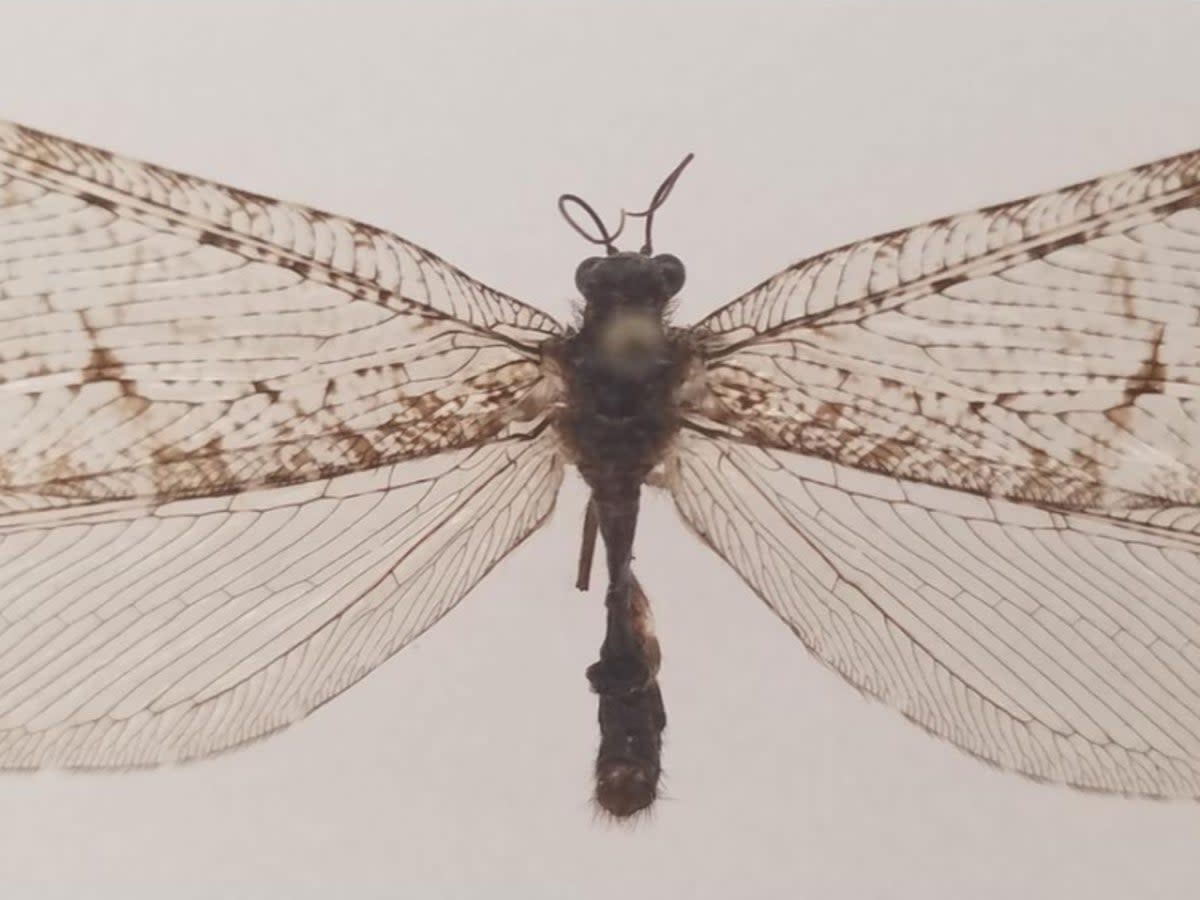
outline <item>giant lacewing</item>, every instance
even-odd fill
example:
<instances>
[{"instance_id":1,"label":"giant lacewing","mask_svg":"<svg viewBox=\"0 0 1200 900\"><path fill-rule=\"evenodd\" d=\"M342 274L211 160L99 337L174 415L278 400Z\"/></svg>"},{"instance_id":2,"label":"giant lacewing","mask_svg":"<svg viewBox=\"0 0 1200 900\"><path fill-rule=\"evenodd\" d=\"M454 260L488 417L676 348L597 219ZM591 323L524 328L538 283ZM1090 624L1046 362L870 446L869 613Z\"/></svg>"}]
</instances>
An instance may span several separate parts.
<instances>
[{"instance_id":1,"label":"giant lacewing","mask_svg":"<svg viewBox=\"0 0 1200 900\"><path fill-rule=\"evenodd\" d=\"M566 466L575 465L589 488L577 582L588 586L598 534L608 579L606 636L588 678L600 701L596 801L615 816L630 816L656 799L665 713L657 679L660 656L646 597L630 567L641 488L667 491L688 527L723 558L819 659L856 687L983 761L1029 776L1098 791L1154 797L1200 797L1200 152L850 244L789 266L689 328L670 324L685 268L677 257L652 251L651 224L687 161L670 174L642 212L643 247L621 252L614 230L575 194L559 199L569 223L600 248L576 269L582 309L570 326L485 285L410 242L365 224L191 177L12 124L0 126L0 768L125 768L207 756L274 733L344 691L442 617L492 568L550 517Z\"/></svg>"}]
</instances>

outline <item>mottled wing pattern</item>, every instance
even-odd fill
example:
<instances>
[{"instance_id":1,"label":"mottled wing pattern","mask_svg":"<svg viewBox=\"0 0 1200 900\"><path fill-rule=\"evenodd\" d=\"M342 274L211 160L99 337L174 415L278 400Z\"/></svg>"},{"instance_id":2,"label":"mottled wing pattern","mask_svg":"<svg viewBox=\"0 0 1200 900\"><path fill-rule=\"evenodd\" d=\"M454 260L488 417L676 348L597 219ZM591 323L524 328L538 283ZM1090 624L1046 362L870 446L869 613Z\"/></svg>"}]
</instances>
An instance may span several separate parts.
<instances>
[{"instance_id":1,"label":"mottled wing pattern","mask_svg":"<svg viewBox=\"0 0 1200 900\"><path fill-rule=\"evenodd\" d=\"M1200 170L1200 153L1181 156L1067 189L876 238L800 263L707 319L709 412L734 439L818 455L852 466L1012 499L1133 514L1170 524L1174 507L1200 504Z\"/></svg>"},{"instance_id":2,"label":"mottled wing pattern","mask_svg":"<svg viewBox=\"0 0 1200 900\"><path fill-rule=\"evenodd\" d=\"M131 766L198 757L265 736L304 716L354 683L438 620L490 569L550 515L563 469L550 429L528 439L517 438L307 483L210 498L190 498L149 508L136 499L0 519L0 768Z\"/></svg>"},{"instance_id":3,"label":"mottled wing pattern","mask_svg":"<svg viewBox=\"0 0 1200 900\"><path fill-rule=\"evenodd\" d=\"M534 417L549 400L535 346L560 329L544 314L479 284L420 248L369 226L235 190L12 125L0 126L0 512L137 497L172 499L312 480L501 437L514 419Z\"/></svg>"},{"instance_id":4,"label":"mottled wing pattern","mask_svg":"<svg viewBox=\"0 0 1200 900\"><path fill-rule=\"evenodd\" d=\"M235 190L14 126L0 124L0 767L137 765L198 756L261 737L297 719L349 686L433 623L550 514L563 467L544 417L558 389L540 368L538 344L560 331L551 318L477 283L414 245L364 225Z\"/></svg>"},{"instance_id":5,"label":"mottled wing pattern","mask_svg":"<svg viewBox=\"0 0 1200 900\"><path fill-rule=\"evenodd\" d=\"M854 684L983 759L1027 774L1089 788L1146 795L1200 797L1200 210L1200 154L1189 154L1051 193L865 241L795 265L704 321L708 381L668 471L682 515L754 588L817 655Z\"/></svg>"}]
</instances>

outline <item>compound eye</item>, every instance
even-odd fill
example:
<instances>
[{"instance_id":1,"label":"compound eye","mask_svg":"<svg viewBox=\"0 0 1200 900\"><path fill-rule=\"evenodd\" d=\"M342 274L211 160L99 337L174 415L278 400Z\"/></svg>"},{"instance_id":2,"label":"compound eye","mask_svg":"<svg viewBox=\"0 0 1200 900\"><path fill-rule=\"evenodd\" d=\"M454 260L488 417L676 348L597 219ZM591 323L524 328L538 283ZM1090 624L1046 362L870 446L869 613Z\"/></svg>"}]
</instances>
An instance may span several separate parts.
<instances>
[{"instance_id":1,"label":"compound eye","mask_svg":"<svg viewBox=\"0 0 1200 900\"><path fill-rule=\"evenodd\" d=\"M685 269L683 263L675 256L671 254L660 254L652 258L658 270L668 297L674 296L682 287L685 281Z\"/></svg>"},{"instance_id":2,"label":"compound eye","mask_svg":"<svg viewBox=\"0 0 1200 900\"><path fill-rule=\"evenodd\" d=\"M575 284L578 291L586 297L593 293L598 282L597 273L598 266L606 260L602 257L590 257L582 261L578 266L575 273Z\"/></svg>"}]
</instances>

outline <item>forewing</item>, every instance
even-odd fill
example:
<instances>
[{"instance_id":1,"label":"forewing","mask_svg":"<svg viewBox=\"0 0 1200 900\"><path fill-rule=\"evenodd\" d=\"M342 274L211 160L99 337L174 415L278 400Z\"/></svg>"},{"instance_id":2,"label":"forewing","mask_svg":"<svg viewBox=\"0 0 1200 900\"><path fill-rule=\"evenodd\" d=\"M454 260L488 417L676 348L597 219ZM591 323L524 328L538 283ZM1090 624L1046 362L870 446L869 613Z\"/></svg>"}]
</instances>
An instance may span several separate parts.
<instances>
[{"instance_id":1,"label":"forewing","mask_svg":"<svg viewBox=\"0 0 1200 900\"><path fill-rule=\"evenodd\" d=\"M509 434L514 420L532 418L544 409L551 393L539 367L537 345L560 330L553 319L477 282L415 245L366 225L236 190L13 125L0 124L0 512L133 498L175 499L314 480L415 456L472 445Z\"/></svg>"},{"instance_id":2,"label":"forewing","mask_svg":"<svg viewBox=\"0 0 1200 900\"><path fill-rule=\"evenodd\" d=\"M223 497L186 499L147 509L139 500L93 505L84 509L26 513L0 519L0 757L0 768L137 766L203 756L267 735L302 717L360 679L446 613L480 578L549 516L561 480L562 464L550 429L535 437L515 438L328 479Z\"/></svg>"},{"instance_id":3,"label":"forewing","mask_svg":"<svg viewBox=\"0 0 1200 900\"><path fill-rule=\"evenodd\" d=\"M813 454L842 464L952 488L1060 508L1093 511L1195 531L1200 495L1200 153L1192 153L1050 193L862 241L793 266L700 323L707 368L690 421L744 442Z\"/></svg>"},{"instance_id":4,"label":"forewing","mask_svg":"<svg viewBox=\"0 0 1200 900\"><path fill-rule=\"evenodd\" d=\"M1082 513L1060 513L857 470L814 458L684 432L668 467L668 482L682 516L759 594L815 655L856 686L901 711L908 718L986 761L1036 777L1092 789L1151 796L1200 797L1200 540L1193 534L1112 521Z\"/></svg>"}]
</instances>

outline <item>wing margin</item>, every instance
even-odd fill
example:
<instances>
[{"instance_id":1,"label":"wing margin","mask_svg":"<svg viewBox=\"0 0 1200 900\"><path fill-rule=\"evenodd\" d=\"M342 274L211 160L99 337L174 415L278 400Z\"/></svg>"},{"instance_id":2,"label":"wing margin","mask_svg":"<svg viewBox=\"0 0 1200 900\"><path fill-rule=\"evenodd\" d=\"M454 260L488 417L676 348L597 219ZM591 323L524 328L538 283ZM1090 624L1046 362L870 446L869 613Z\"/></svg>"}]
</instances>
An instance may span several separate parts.
<instances>
[{"instance_id":1,"label":"wing margin","mask_svg":"<svg viewBox=\"0 0 1200 900\"><path fill-rule=\"evenodd\" d=\"M853 470L821 460L685 432L667 469L668 484L684 521L732 567L818 658L859 690L884 702L921 727L993 765L1039 779L1091 790L1155 797L1200 797L1200 538L1145 526L1128 526L1084 514L1055 513Z\"/></svg>"},{"instance_id":2,"label":"wing margin","mask_svg":"<svg viewBox=\"0 0 1200 900\"><path fill-rule=\"evenodd\" d=\"M101 768L143 766L207 756L271 734L310 713L370 672L446 614L480 579L549 518L562 479L562 463L552 431L307 484L222 498L187 499L151 508L130 500L69 511L70 522L55 522L47 512L0 520L0 655L0 768Z\"/></svg>"}]
</instances>

